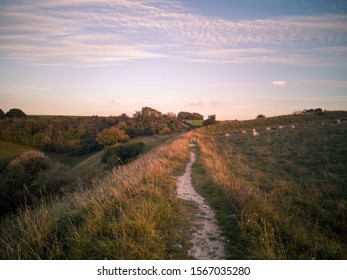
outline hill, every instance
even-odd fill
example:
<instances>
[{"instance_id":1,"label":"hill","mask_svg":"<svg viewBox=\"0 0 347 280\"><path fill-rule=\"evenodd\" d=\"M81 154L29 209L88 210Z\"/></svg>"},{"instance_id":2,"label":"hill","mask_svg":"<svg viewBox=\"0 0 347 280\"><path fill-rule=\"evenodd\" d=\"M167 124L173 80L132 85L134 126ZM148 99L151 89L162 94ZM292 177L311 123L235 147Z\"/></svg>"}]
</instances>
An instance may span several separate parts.
<instances>
[{"instance_id":1,"label":"hill","mask_svg":"<svg viewBox=\"0 0 347 280\"><path fill-rule=\"evenodd\" d=\"M177 136L152 149L142 156L130 163L116 168L107 176L100 180L95 178L90 188L71 193L59 198L45 199L32 208L27 207L15 214L7 216L0 221L0 259L172 259L188 258L185 253L186 247L183 228L190 222L186 219L185 208L180 200L176 197L175 188L176 182L172 175L184 164L190 135ZM75 172L85 172L88 166L94 165L98 154L75 167Z\"/></svg>"},{"instance_id":2,"label":"hill","mask_svg":"<svg viewBox=\"0 0 347 280\"><path fill-rule=\"evenodd\" d=\"M26 207L0 220L0 259L186 259L194 216L189 216L192 206L176 197L176 181L173 176L181 173L188 159L189 144L192 137L197 138L197 159L192 168L192 180L195 187L205 198L217 213L217 218L227 240L227 255L234 259L347 259L346 218L347 147L346 143L347 123L335 121L347 118L347 112L325 112L319 115L311 113L245 121L228 121L194 130L189 133L140 138L146 143L146 153L129 163L107 171L101 176L93 176L89 188L78 189L58 197L47 197L39 201L32 207ZM97 153L73 167L71 171L82 178L87 177L100 167L101 153ZM260 132L258 137L252 136L252 128Z\"/></svg>"},{"instance_id":3,"label":"hill","mask_svg":"<svg viewBox=\"0 0 347 280\"><path fill-rule=\"evenodd\" d=\"M335 120L346 118L347 112L326 112L322 114L302 114L239 122L225 122L198 130L197 134L200 153L199 161L195 168L195 174L193 182L217 210L220 223L230 241L228 248L232 258L241 259L347 259L346 223L347 195L346 185L347 179L347 122L339 123ZM252 133L254 128L260 135L255 137ZM265 130L270 126L270 131Z\"/></svg>"}]
</instances>

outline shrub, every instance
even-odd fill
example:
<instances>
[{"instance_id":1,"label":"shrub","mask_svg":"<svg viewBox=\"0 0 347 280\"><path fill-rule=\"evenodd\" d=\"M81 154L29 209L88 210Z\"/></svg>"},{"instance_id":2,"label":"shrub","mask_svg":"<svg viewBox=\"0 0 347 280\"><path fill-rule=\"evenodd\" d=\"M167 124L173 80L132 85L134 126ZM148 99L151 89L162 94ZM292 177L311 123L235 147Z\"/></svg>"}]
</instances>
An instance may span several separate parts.
<instances>
[{"instance_id":1,"label":"shrub","mask_svg":"<svg viewBox=\"0 0 347 280\"><path fill-rule=\"evenodd\" d=\"M216 115L214 113L213 115L209 115L208 118L209 119L204 120L203 123L204 126L215 124L217 123L216 119Z\"/></svg>"},{"instance_id":2,"label":"shrub","mask_svg":"<svg viewBox=\"0 0 347 280\"><path fill-rule=\"evenodd\" d=\"M145 145L143 142L130 142L132 143L118 144L114 145L105 149L105 151L102 157L102 161L109 164L109 165L113 166L126 163L133 159L144 151Z\"/></svg>"},{"instance_id":3,"label":"shrub","mask_svg":"<svg viewBox=\"0 0 347 280\"><path fill-rule=\"evenodd\" d=\"M42 171L50 169L53 165L52 161L45 155L38 151L30 150L23 153L17 158L10 162L1 178L0 189L0 213L7 212L21 205L26 202L30 202L35 197L39 196L42 190L35 185L34 182L39 176Z\"/></svg>"}]
</instances>

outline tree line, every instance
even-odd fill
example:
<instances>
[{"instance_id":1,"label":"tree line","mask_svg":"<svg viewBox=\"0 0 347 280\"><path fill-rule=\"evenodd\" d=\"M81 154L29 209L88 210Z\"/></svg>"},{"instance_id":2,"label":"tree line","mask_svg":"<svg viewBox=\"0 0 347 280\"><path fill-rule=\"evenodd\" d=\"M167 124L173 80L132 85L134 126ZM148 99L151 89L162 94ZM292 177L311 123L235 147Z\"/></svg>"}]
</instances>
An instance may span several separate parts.
<instances>
[{"instance_id":1,"label":"tree line","mask_svg":"<svg viewBox=\"0 0 347 280\"><path fill-rule=\"evenodd\" d=\"M44 151L60 153L69 153L73 155L79 155L91 153L91 152L101 150L103 146L108 146L107 141L107 137L111 137L109 132L116 128L122 132L127 137L132 138L142 136L148 136L156 134L167 134L188 129L188 126L183 121L190 117L195 118L203 118L203 116L197 113L180 112L177 116L173 113L164 114L150 107L143 107L140 111L136 111L131 117L125 114L109 117L100 117L96 116L88 117L44 116L28 116L19 109L12 109L6 114L0 109L0 139L3 140L37 148Z\"/></svg>"}]
</instances>

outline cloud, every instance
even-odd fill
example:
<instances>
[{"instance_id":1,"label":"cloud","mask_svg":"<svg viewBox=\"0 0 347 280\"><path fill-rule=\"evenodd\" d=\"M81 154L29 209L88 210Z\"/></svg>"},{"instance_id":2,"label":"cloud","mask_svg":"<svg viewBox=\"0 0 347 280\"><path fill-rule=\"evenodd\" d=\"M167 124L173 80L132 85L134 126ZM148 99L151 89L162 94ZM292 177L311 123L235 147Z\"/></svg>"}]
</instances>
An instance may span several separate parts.
<instances>
[{"instance_id":1,"label":"cloud","mask_svg":"<svg viewBox=\"0 0 347 280\"><path fill-rule=\"evenodd\" d=\"M65 0L51 1L37 0L33 1L13 1L2 4L0 14L0 52L13 59L22 60L45 64L106 64L138 59L165 57L173 59L183 59L191 62L220 64L233 63L248 63L317 64L328 63L321 58L335 48L340 50L329 60L333 64L345 55L344 48L347 41L347 15L299 16L249 20L235 20L204 16L192 12L184 6L184 2L157 0L121 0L117 1L97 0Z\"/></svg>"},{"instance_id":2,"label":"cloud","mask_svg":"<svg viewBox=\"0 0 347 280\"><path fill-rule=\"evenodd\" d=\"M286 85L286 81L278 80L276 80L272 82L272 85L275 86L282 87Z\"/></svg>"}]
</instances>

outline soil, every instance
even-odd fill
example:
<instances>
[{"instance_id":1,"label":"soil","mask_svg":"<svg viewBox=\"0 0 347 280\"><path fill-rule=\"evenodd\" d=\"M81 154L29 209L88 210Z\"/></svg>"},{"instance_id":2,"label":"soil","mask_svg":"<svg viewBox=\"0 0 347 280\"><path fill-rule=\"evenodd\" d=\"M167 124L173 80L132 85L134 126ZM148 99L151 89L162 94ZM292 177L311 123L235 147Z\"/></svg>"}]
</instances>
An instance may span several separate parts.
<instances>
[{"instance_id":1,"label":"soil","mask_svg":"<svg viewBox=\"0 0 347 280\"><path fill-rule=\"evenodd\" d=\"M191 202L196 206L196 210L190 212L193 217L192 217L195 222L192 231L191 240L192 248L188 251L188 255L194 259L205 260L215 260L226 259L225 249L225 239L222 235L217 223L213 209L205 202L203 197L197 193L192 184L191 176L192 166L196 159L196 155L194 151L190 151L191 158L183 175L177 178L177 196L182 199ZM190 146L194 146L196 144L190 144Z\"/></svg>"}]
</instances>

